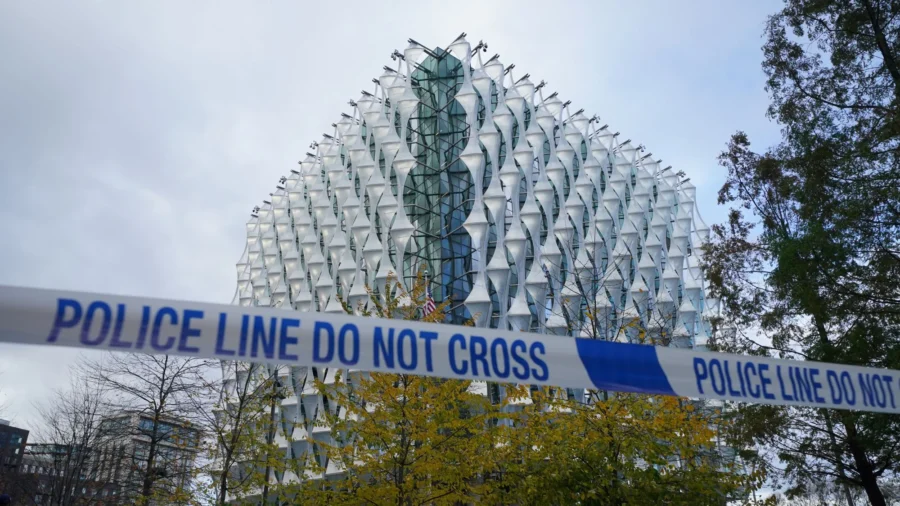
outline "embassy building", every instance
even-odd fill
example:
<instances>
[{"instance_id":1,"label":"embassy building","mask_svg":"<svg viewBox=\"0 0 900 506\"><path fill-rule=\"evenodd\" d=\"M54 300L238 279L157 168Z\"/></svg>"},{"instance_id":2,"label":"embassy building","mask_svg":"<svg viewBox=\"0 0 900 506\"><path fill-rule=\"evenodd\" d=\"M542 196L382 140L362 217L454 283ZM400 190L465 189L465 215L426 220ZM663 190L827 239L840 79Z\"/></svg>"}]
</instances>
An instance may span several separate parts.
<instances>
[{"instance_id":1,"label":"embassy building","mask_svg":"<svg viewBox=\"0 0 900 506\"><path fill-rule=\"evenodd\" d=\"M474 318L476 326L590 338L690 348L704 346L712 331L710 321L717 302L706 297L699 256L709 233L695 206L695 187L679 172L663 166L640 146L624 139L596 116L590 116L487 52L487 44L470 45L463 34L444 49L432 49L410 39L407 48L392 55L396 68L388 67L315 144L300 164L255 211L247 226L247 246L237 265L238 280L234 303L246 306L268 306L300 311L343 312L342 299L355 309L370 303L370 293L383 294L390 276L409 288L424 265L435 301L450 300L445 322L457 325ZM289 460L318 459L330 475L342 472L307 440L331 441L330 427L320 421L324 409L334 410L313 386L314 378L333 383L336 370L296 367L274 370L288 390L277 411L277 441ZM305 478L289 471L277 479L290 481Z\"/></svg>"}]
</instances>

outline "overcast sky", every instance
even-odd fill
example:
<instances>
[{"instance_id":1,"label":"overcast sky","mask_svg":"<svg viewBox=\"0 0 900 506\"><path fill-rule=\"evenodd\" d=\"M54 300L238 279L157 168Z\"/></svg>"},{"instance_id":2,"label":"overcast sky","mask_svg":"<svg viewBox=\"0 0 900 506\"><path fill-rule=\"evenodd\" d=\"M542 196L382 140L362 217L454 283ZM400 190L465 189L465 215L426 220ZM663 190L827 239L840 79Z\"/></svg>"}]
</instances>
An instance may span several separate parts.
<instances>
[{"instance_id":1,"label":"overcast sky","mask_svg":"<svg viewBox=\"0 0 900 506\"><path fill-rule=\"evenodd\" d=\"M767 99L760 67L763 23L780 5L776 1L496 2L308 2L145 2L0 0L0 284L230 303L249 213L302 158L310 142L319 139L380 72L394 49L403 49L410 37L432 47L448 45L463 30L472 44L482 39L504 64L516 63L517 76L528 72L578 109L582 108L675 167L686 172L698 188L698 205L708 224L723 220L714 196L724 176L715 159L735 129L746 130L759 147L776 141L779 129L765 118ZM77 351L0 344L0 400L10 407L1 416L27 428L34 423L34 404L65 383Z\"/></svg>"}]
</instances>

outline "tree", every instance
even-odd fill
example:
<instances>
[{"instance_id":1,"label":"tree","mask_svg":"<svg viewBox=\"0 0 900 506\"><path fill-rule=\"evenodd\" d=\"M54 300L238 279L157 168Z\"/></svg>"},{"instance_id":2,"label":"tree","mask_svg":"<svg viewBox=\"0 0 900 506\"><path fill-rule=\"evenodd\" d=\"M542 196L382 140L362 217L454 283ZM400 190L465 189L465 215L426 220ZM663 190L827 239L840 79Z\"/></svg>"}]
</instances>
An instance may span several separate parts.
<instances>
[{"instance_id":1,"label":"tree","mask_svg":"<svg viewBox=\"0 0 900 506\"><path fill-rule=\"evenodd\" d=\"M718 197L721 204L734 204L727 223L713 227L714 240L706 252L707 270L714 293L721 298L724 311L720 326L733 328L732 337L716 343L722 349L894 369L900 367L900 246L900 167L898 161L900 77L897 60L900 32L900 3L886 0L791 0L767 22L763 65L772 102L768 114L782 125L783 141L763 153L753 152L748 136L738 131L719 160L729 173ZM850 504L853 487L862 487L872 505L886 504L880 483L900 471L900 420L895 416L847 411L742 406L741 440L760 444L777 455L793 491L803 493L805 483L835 480L844 488L844 499Z\"/></svg>"},{"instance_id":2,"label":"tree","mask_svg":"<svg viewBox=\"0 0 900 506\"><path fill-rule=\"evenodd\" d=\"M346 389L331 388L326 395L341 406L340 415L329 417L338 438L334 445L323 445L326 456L348 473L346 478L324 493L332 503L355 504L429 504L490 503L494 483L489 479L499 453L494 446L507 430L495 422L500 416L498 406L492 406L487 398L473 388L471 382L442 380L410 375L373 374L368 377L356 376Z\"/></svg>"},{"instance_id":3,"label":"tree","mask_svg":"<svg viewBox=\"0 0 900 506\"><path fill-rule=\"evenodd\" d=\"M203 393L216 395L213 408L208 410L209 402L205 396L198 399L197 412L203 418L200 422L207 437L204 446L205 461L201 473L207 478L204 489L206 497L217 505L224 505L229 501L237 501L257 495L267 485L272 472L271 460L275 460L277 448L272 448L272 406L282 398L278 393L280 368L251 363L235 362L222 362L222 378L209 382Z\"/></svg>"},{"instance_id":4,"label":"tree","mask_svg":"<svg viewBox=\"0 0 900 506\"><path fill-rule=\"evenodd\" d=\"M164 497L167 503L186 503L192 493L193 466L201 436L198 425L194 425L196 414L196 399L203 393L213 362L201 359L151 355L110 353L99 359L84 359L81 369L90 382L108 394L107 410L109 414L101 425L104 449L117 464L128 469L127 477L120 483L122 494L135 503L145 504Z\"/></svg>"},{"instance_id":5,"label":"tree","mask_svg":"<svg viewBox=\"0 0 900 506\"><path fill-rule=\"evenodd\" d=\"M28 446L24 465L35 466L37 470L20 470L13 486L8 489L24 500L56 506L66 506L100 504L120 504L116 497L107 495L114 484L114 476L97 456L102 440L100 426L105 414L106 400L104 392L74 371L68 388L54 391L50 400L37 406L40 427L30 435L33 442Z\"/></svg>"},{"instance_id":6,"label":"tree","mask_svg":"<svg viewBox=\"0 0 900 506\"><path fill-rule=\"evenodd\" d=\"M505 401L494 404L482 393L483 385L468 381L447 380L402 374L365 373L352 371L342 372L336 383L327 385L320 381L317 386L334 409L321 412L322 422L332 426L333 443L310 440L321 459L313 462L313 471L320 473L329 466L344 470L345 477L335 482L307 481L300 486L295 500L311 503L409 505L429 504L492 503L498 487L494 472L506 454L502 442L510 427L504 422ZM373 296L374 307L366 316L389 317L430 322L442 322L448 301L438 304L435 311L427 315L422 314L425 298L425 286L421 272L409 293L390 281L384 298Z\"/></svg>"},{"instance_id":7,"label":"tree","mask_svg":"<svg viewBox=\"0 0 900 506\"><path fill-rule=\"evenodd\" d=\"M575 504L598 505L653 504L724 504L729 500L743 500L762 485L765 476L761 470L751 469L728 457L729 448L721 446L718 433L727 421L722 419L721 412L703 404L670 397L655 397L632 394L618 394L585 402L545 390L532 393L536 402L524 413L512 437L522 457L518 467L525 470L513 488L517 504Z\"/></svg>"},{"instance_id":8,"label":"tree","mask_svg":"<svg viewBox=\"0 0 900 506\"><path fill-rule=\"evenodd\" d=\"M31 449L32 456L37 454L49 475L47 491L51 505L67 505L99 503L102 499L101 493L111 481L109 475L101 475L99 463L92 453L99 448L101 435L99 429L104 414L105 400L103 392L75 374L68 391L56 391L51 402L40 407L38 411L42 421L42 427L33 439L39 441L41 450Z\"/></svg>"},{"instance_id":9,"label":"tree","mask_svg":"<svg viewBox=\"0 0 900 506\"><path fill-rule=\"evenodd\" d=\"M850 490L849 497L844 485L831 481L812 482L804 484L802 493L793 492L787 497L778 493L776 506L813 506L846 504L849 500L852 504L861 504L866 501L865 489L855 488ZM897 494L896 484L884 483L881 488L889 505L897 504L900 499Z\"/></svg>"}]
</instances>

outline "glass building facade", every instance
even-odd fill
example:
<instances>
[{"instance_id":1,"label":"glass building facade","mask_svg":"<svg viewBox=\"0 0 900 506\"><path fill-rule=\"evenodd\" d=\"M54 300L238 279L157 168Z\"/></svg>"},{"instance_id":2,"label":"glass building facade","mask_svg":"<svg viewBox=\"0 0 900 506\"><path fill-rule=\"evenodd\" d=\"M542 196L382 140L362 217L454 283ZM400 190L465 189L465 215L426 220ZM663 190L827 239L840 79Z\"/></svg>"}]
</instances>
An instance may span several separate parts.
<instances>
[{"instance_id":1,"label":"glass building facade","mask_svg":"<svg viewBox=\"0 0 900 506\"><path fill-rule=\"evenodd\" d=\"M454 98L462 82L463 73L460 61L445 51L439 49L427 55L411 75L416 85L416 94L420 100L413 122L415 130L411 130L411 138L417 139L417 164L410 173L409 181L404 190L404 201L411 220L417 223L419 231L416 238L416 253L410 256L410 262L402 269L409 282L415 277L416 266L425 265L434 280L433 292L435 299L456 301L447 317L459 324L467 317L461 302L468 294L471 287L471 241L462 226L471 209L472 177L459 157L467 139L468 129L465 112Z\"/></svg>"}]
</instances>

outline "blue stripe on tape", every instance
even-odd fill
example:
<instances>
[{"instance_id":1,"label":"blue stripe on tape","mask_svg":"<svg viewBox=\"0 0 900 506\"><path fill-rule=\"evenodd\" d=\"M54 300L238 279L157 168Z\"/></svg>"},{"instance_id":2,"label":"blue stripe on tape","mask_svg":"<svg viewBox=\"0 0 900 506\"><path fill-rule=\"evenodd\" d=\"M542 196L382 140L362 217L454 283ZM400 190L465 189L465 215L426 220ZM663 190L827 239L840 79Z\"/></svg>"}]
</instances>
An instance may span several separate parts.
<instances>
[{"instance_id":1,"label":"blue stripe on tape","mask_svg":"<svg viewBox=\"0 0 900 506\"><path fill-rule=\"evenodd\" d=\"M583 339L576 339L578 354L591 380L597 388L629 392L671 395L675 394L659 362L655 346L633 344L613 343L599 340Z\"/></svg>"}]
</instances>

